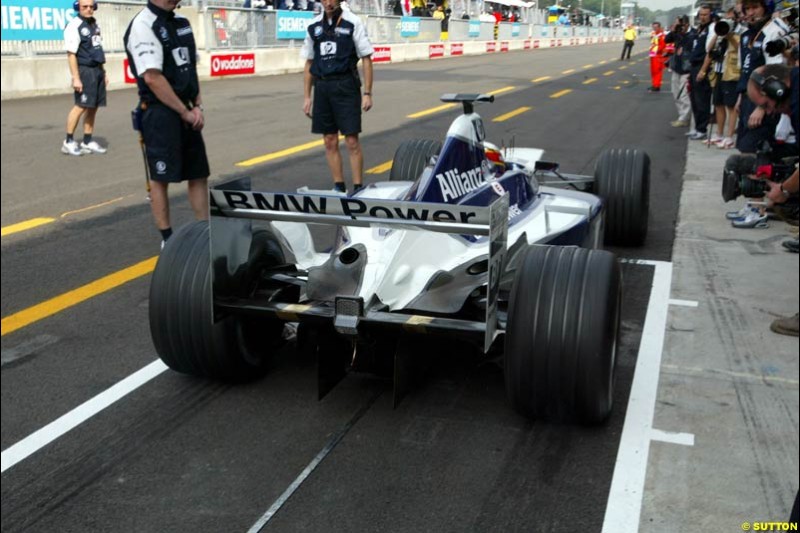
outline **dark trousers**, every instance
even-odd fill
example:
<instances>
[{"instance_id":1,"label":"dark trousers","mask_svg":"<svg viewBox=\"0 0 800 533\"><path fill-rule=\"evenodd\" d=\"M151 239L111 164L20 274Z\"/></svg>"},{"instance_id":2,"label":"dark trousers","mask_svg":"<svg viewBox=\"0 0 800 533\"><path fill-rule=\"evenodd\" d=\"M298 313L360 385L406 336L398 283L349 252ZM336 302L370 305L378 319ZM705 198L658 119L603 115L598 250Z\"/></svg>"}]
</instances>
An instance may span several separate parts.
<instances>
[{"instance_id":1,"label":"dark trousers","mask_svg":"<svg viewBox=\"0 0 800 533\"><path fill-rule=\"evenodd\" d=\"M748 98L746 93L742 94L739 118L737 129L737 138L736 147L740 152L753 154L759 150L763 141L773 139L779 116L773 115L765 115L759 127L752 129L748 127L748 121L750 116L756 108L756 105Z\"/></svg>"},{"instance_id":2,"label":"dark trousers","mask_svg":"<svg viewBox=\"0 0 800 533\"><path fill-rule=\"evenodd\" d=\"M620 59L626 59L626 52L627 54L627 59L630 59L631 52L634 44L634 40L625 40L622 52L622 54Z\"/></svg>"},{"instance_id":3,"label":"dark trousers","mask_svg":"<svg viewBox=\"0 0 800 533\"><path fill-rule=\"evenodd\" d=\"M703 65L692 65L690 72L690 99L692 111L694 118L696 131L706 134L711 114L710 110L711 104L712 89L706 77L700 82L697 81L697 75Z\"/></svg>"}]
</instances>

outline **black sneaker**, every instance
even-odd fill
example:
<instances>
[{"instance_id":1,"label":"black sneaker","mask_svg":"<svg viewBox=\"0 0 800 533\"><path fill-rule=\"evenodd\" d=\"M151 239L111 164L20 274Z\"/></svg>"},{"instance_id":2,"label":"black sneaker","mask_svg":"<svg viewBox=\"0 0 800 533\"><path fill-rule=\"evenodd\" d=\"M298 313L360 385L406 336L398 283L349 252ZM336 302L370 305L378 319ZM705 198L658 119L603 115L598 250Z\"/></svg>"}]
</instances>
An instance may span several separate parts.
<instances>
[{"instance_id":1,"label":"black sneaker","mask_svg":"<svg viewBox=\"0 0 800 533\"><path fill-rule=\"evenodd\" d=\"M354 195L365 188L363 184L354 184L353 189L352 195Z\"/></svg>"},{"instance_id":2,"label":"black sneaker","mask_svg":"<svg viewBox=\"0 0 800 533\"><path fill-rule=\"evenodd\" d=\"M793 253L799 253L800 245L798 241L798 238L782 241L782 246L789 251Z\"/></svg>"},{"instance_id":3,"label":"black sneaker","mask_svg":"<svg viewBox=\"0 0 800 533\"><path fill-rule=\"evenodd\" d=\"M334 182L333 192L347 193L346 188L346 187L344 182Z\"/></svg>"},{"instance_id":4,"label":"black sneaker","mask_svg":"<svg viewBox=\"0 0 800 533\"><path fill-rule=\"evenodd\" d=\"M660 88L658 87L652 87L652 86L648 88L648 92L660 92Z\"/></svg>"}]
</instances>

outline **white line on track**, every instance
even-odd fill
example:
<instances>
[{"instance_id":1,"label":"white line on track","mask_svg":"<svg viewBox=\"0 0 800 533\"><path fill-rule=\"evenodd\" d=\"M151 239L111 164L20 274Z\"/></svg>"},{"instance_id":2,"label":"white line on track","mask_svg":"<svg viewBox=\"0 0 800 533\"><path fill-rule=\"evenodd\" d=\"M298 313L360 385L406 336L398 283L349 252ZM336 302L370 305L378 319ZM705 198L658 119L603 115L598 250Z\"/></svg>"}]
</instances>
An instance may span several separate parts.
<instances>
[{"instance_id":1,"label":"white line on track","mask_svg":"<svg viewBox=\"0 0 800 533\"><path fill-rule=\"evenodd\" d=\"M167 369L166 365L159 359L153 362L94 397L42 428L3 451L1 460L3 472L65 434L109 406L154 378Z\"/></svg>"},{"instance_id":2,"label":"white line on track","mask_svg":"<svg viewBox=\"0 0 800 533\"><path fill-rule=\"evenodd\" d=\"M361 417L365 414L378 398L381 394L381 391L372 396L366 404L359 409L347 423L343 426L341 430L332 436L323 448L312 460L282 494L247 532L249 533L259 533L281 508L292 495L317 467L338 444Z\"/></svg>"},{"instance_id":3,"label":"white line on track","mask_svg":"<svg viewBox=\"0 0 800 533\"><path fill-rule=\"evenodd\" d=\"M651 440L656 441L673 444L677 444L687 446L694 446L694 434L688 433L669 432L652 428L651 435Z\"/></svg>"},{"instance_id":4,"label":"white line on track","mask_svg":"<svg viewBox=\"0 0 800 533\"><path fill-rule=\"evenodd\" d=\"M613 476L602 531L604 533L638 533L650 443L654 433L652 428L670 296L672 275L672 264L666 261L629 260L624 263L655 266L650 296L638 353L636 366Z\"/></svg>"},{"instance_id":5,"label":"white line on track","mask_svg":"<svg viewBox=\"0 0 800 533\"><path fill-rule=\"evenodd\" d=\"M668 302L669 305L676 306L692 307L694 308L698 307L699 303L697 301L689 300L673 299L669 299Z\"/></svg>"}]
</instances>

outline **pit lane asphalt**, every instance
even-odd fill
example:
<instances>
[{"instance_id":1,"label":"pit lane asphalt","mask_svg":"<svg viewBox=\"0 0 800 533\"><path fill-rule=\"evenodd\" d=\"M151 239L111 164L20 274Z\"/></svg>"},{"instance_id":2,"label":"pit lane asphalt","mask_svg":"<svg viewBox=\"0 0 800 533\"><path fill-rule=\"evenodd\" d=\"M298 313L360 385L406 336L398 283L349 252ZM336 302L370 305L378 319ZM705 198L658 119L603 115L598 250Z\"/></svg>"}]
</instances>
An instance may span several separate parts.
<instances>
[{"instance_id":1,"label":"pit lane asphalt","mask_svg":"<svg viewBox=\"0 0 800 533\"><path fill-rule=\"evenodd\" d=\"M375 402L265 528L274 531L600 531L648 298L652 268L625 265L624 315L614 414L604 427L590 429L529 422L513 413L505 402L501 370L491 364L475 367L454 354L440 354L424 386L391 409L391 384L368 376L349 376L321 402L316 402L315 368L284 353L274 371L261 381L236 387L165 373L2 474L2 531L243 531L254 524L325 445L362 407ZM638 250L615 250L624 257L670 260L686 147L683 132L666 126L675 113L668 93L647 94L647 62L619 65L617 43L593 47L525 52L376 67L375 109L364 117L366 169L389 160L402 139L442 137L456 110L411 120L406 115L438 105L438 95L445 92L484 92L514 85L491 105L479 106L491 142L546 148L546 158L559 161L566 172L591 174L596 157L607 147L643 147L652 157L652 210L648 245ZM2 317L6 316L156 254L158 242L144 198L142 166L127 114L136 99L132 90L110 94L110 107L98 113L97 136L111 147L107 156L69 158L57 152L70 97L63 96L4 102L2 120L2 226L41 216L55 217L57 222L2 239ZM154 360L147 323L148 277L144 277L3 337L2 444L3 450ZM206 136L214 176L232 175L238 161L315 140L301 111L301 76L210 81L203 86L207 120ZM321 149L245 171L272 190L288 190L300 185L329 185ZM173 199L175 226L190 219L182 189ZM492 118L527 105L533 110L496 124ZM118 198L118 202L59 218L60 214ZM573 91L555 100L549 96L565 88ZM536 84L530 81L546 74L553 79Z\"/></svg>"}]
</instances>

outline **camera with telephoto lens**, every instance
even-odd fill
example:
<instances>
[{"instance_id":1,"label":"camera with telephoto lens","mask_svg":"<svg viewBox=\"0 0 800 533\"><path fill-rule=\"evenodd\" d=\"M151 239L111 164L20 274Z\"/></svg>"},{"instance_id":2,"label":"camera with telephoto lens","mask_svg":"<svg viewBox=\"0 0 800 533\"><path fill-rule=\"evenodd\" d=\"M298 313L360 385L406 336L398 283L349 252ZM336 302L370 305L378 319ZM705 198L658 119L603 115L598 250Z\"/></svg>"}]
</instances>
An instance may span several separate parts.
<instances>
[{"instance_id":1,"label":"camera with telephoto lens","mask_svg":"<svg viewBox=\"0 0 800 533\"><path fill-rule=\"evenodd\" d=\"M722 196L725 203L742 196L749 198L763 198L769 189L767 180L777 183L782 183L793 173L798 157L793 157L774 161L769 143L765 141L755 156L751 155L733 155L728 158L725 164L722 183Z\"/></svg>"},{"instance_id":2,"label":"camera with telephoto lens","mask_svg":"<svg viewBox=\"0 0 800 533\"><path fill-rule=\"evenodd\" d=\"M789 27L790 33L764 43L764 51L770 56L775 56L782 53L787 49L791 48L793 44L797 42L798 38L798 11L797 7L792 7L781 12L781 18L785 24Z\"/></svg>"}]
</instances>

